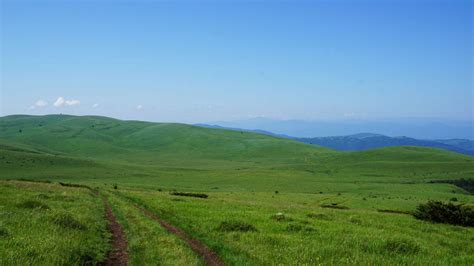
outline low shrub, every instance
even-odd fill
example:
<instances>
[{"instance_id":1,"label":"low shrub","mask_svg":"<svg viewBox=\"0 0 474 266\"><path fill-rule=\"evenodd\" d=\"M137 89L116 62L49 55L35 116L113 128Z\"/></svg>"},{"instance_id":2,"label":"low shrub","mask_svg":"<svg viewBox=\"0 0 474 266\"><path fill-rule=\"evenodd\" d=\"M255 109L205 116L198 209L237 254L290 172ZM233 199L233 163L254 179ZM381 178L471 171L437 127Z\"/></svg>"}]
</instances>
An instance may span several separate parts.
<instances>
[{"instance_id":1,"label":"low shrub","mask_svg":"<svg viewBox=\"0 0 474 266\"><path fill-rule=\"evenodd\" d=\"M49 206L45 204L38 201L32 200L28 200L19 204L18 207L32 209L49 209Z\"/></svg>"},{"instance_id":2,"label":"low shrub","mask_svg":"<svg viewBox=\"0 0 474 266\"><path fill-rule=\"evenodd\" d=\"M245 222L241 221L224 221L219 225L218 229L219 231L228 232L256 232L257 230L254 226Z\"/></svg>"},{"instance_id":3,"label":"low shrub","mask_svg":"<svg viewBox=\"0 0 474 266\"><path fill-rule=\"evenodd\" d=\"M57 213L53 218L53 222L58 225L66 229L86 230L86 226L81 223L69 214L67 213Z\"/></svg>"},{"instance_id":4,"label":"low shrub","mask_svg":"<svg viewBox=\"0 0 474 266\"><path fill-rule=\"evenodd\" d=\"M445 203L438 201L428 201L427 203L419 205L413 215L417 219L429 221L439 223L444 223L456 225L467 226L474 226L474 212L473 208L468 206L462 205L456 205L452 203Z\"/></svg>"},{"instance_id":5,"label":"low shrub","mask_svg":"<svg viewBox=\"0 0 474 266\"><path fill-rule=\"evenodd\" d=\"M458 187L463 189L471 194L474 194L474 179L466 179L462 178L458 180L434 180L429 182L432 183L445 183L452 184ZM453 192L455 193L454 189Z\"/></svg>"},{"instance_id":6,"label":"low shrub","mask_svg":"<svg viewBox=\"0 0 474 266\"><path fill-rule=\"evenodd\" d=\"M203 193L199 193L185 192L178 192L174 191L169 193L172 195L177 196L196 197L199 198L208 198L208 195Z\"/></svg>"}]
</instances>

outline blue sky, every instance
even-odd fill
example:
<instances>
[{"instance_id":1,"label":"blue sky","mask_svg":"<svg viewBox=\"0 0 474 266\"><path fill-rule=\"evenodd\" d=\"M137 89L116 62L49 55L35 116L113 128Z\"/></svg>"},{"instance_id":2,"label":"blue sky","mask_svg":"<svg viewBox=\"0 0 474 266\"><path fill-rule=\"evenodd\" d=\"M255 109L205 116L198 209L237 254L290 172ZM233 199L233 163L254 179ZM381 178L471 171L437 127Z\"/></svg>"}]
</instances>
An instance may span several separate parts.
<instances>
[{"instance_id":1,"label":"blue sky","mask_svg":"<svg viewBox=\"0 0 474 266\"><path fill-rule=\"evenodd\" d=\"M200 122L244 119L254 117L314 120L363 119L438 118L450 120L473 120L473 5L471 1L209 1L20 1L2 0L1 102L0 115L23 113L32 114L61 113L106 115L120 118L194 123Z\"/></svg>"}]
</instances>

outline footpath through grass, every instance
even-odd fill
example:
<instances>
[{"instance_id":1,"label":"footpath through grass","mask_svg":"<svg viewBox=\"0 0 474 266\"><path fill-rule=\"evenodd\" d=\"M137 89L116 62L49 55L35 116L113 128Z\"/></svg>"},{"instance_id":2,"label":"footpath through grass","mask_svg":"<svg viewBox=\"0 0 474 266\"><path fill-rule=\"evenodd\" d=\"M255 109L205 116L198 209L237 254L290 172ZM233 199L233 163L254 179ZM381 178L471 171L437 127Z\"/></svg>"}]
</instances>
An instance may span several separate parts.
<instances>
[{"instance_id":1,"label":"footpath through grass","mask_svg":"<svg viewBox=\"0 0 474 266\"><path fill-rule=\"evenodd\" d=\"M167 192L126 190L122 189L119 193L125 198L129 198L153 211L159 216L182 228L190 234L204 242L218 253L227 262L232 265L307 264L351 265L355 264L398 265L402 264L419 265L472 265L474 261L474 247L470 244L474 239L474 228L437 224L416 220L409 214L385 212L381 209L389 206L391 210L412 211L411 204L398 204L399 198L385 199L374 197L369 199L351 194L340 195L336 194L266 193L209 193L208 199L173 196ZM324 208L320 206L344 206L344 208ZM363 207L361 203L368 201L370 207ZM424 201L421 195L419 201Z\"/></svg>"},{"instance_id":2,"label":"footpath through grass","mask_svg":"<svg viewBox=\"0 0 474 266\"><path fill-rule=\"evenodd\" d=\"M118 197L113 193L107 193L106 195L120 224L124 227L128 239L129 253L129 261L131 265L202 265L201 259L187 247L184 242L165 230L160 224L146 216L130 202L122 198Z\"/></svg>"}]
</instances>

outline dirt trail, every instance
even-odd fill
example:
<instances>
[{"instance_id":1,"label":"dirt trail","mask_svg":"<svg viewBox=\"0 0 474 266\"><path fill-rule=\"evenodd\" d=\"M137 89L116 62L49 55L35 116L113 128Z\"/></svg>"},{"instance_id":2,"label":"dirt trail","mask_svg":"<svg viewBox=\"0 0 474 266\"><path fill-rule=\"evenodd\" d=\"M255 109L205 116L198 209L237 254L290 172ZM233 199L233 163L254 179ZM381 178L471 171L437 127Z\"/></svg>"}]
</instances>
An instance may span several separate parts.
<instances>
[{"instance_id":1,"label":"dirt trail","mask_svg":"<svg viewBox=\"0 0 474 266\"><path fill-rule=\"evenodd\" d=\"M217 254L197 239L192 238L188 235L182 230L176 227L161 219L153 213L148 210L141 207L137 205L134 206L139 209L146 215L159 223L167 230L171 233L174 234L186 242L191 249L200 256L204 259L206 265L213 266L222 266L226 264L221 260Z\"/></svg>"},{"instance_id":2,"label":"dirt trail","mask_svg":"<svg viewBox=\"0 0 474 266\"><path fill-rule=\"evenodd\" d=\"M115 216L112 211L112 209L107 199L103 197L106 212L105 215L108 221L108 229L112 235L112 250L109 252L108 257L104 264L108 266L124 265L128 265L127 241L126 240L124 231L121 225L117 221Z\"/></svg>"}]
</instances>

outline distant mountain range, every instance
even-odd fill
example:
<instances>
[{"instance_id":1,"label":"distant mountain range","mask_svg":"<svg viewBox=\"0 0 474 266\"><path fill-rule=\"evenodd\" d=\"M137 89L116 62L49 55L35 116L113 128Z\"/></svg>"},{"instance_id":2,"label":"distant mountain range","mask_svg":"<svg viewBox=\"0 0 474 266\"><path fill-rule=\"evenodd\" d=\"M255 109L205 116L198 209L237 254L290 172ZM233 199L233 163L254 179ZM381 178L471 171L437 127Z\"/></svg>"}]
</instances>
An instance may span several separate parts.
<instances>
[{"instance_id":1,"label":"distant mountain range","mask_svg":"<svg viewBox=\"0 0 474 266\"><path fill-rule=\"evenodd\" d=\"M269 135L291 139L305 143L322 146L341 151L356 151L395 146L414 146L438 148L468 155L474 156L474 140L466 139L422 140L403 136L397 137L391 137L379 134L369 133L360 133L351 135L343 136L316 137L312 138L301 138L278 134L263 130L251 130L228 127L224 127L216 125L198 124L198 126L213 128L219 128L244 131L249 131Z\"/></svg>"},{"instance_id":2,"label":"distant mountain range","mask_svg":"<svg viewBox=\"0 0 474 266\"><path fill-rule=\"evenodd\" d=\"M423 140L412 138L401 136L403 137L391 137L378 134L363 133L346 136L321 137L313 138L291 138L305 143L319 145L337 150L348 151L355 151L394 146L414 146L438 148L473 156L474 156L474 141L465 139L432 140Z\"/></svg>"},{"instance_id":3,"label":"distant mountain range","mask_svg":"<svg viewBox=\"0 0 474 266\"><path fill-rule=\"evenodd\" d=\"M343 136L355 134L362 132L375 132L387 136L407 136L418 139L474 139L474 121L460 120L416 118L396 119L376 119L372 120L366 119L315 120L280 120L265 118L252 118L250 119L231 121L210 122L206 124L218 125L229 128L238 128L250 130L257 129L280 134L302 138L307 138L333 136Z\"/></svg>"}]
</instances>

